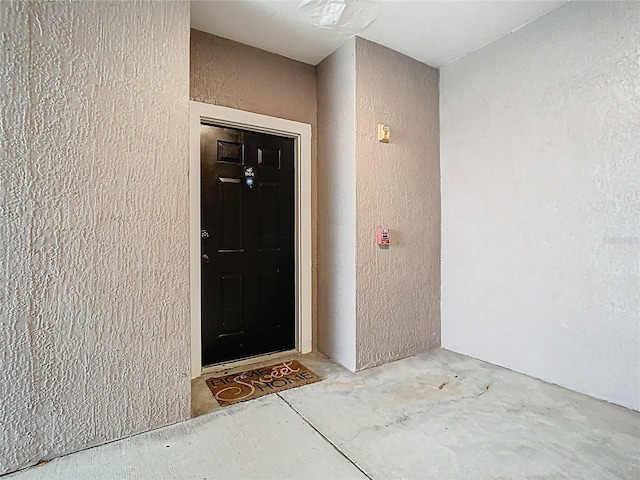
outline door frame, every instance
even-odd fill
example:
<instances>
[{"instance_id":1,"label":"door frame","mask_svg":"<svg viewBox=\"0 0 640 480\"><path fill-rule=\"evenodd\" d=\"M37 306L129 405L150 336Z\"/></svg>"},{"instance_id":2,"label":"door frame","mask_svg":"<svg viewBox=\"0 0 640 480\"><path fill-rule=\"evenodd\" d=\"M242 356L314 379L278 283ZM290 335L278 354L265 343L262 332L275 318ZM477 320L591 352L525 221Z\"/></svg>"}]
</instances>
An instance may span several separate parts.
<instances>
[{"instance_id":1,"label":"door frame","mask_svg":"<svg viewBox=\"0 0 640 480\"><path fill-rule=\"evenodd\" d=\"M283 119L205 103L190 101L190 165L189 172L190 194L190 267L191 337L191 377L196 378L202 374L201 322L201 276L200 243L200 121L204 119L219 125L293 138L295 145L295 227L295 349L302 354L312 351L312 268L311 193L311 125Z\"/></svg>"}]
</instances>

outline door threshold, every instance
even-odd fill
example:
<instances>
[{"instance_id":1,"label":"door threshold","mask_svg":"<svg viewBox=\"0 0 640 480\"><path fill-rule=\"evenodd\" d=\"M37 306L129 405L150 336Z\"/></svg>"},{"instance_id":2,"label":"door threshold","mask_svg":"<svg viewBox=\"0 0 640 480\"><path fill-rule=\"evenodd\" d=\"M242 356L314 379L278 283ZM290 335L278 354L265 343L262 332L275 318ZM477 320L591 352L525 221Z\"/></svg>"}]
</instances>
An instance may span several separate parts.
<instances>
[{"instance_id":1,"label":"door threshold","mask_svg":"<svg viewBox=\"0 0 640 480\"><path fill-rule=\"evenodd\" d=\"M270 361L293 355L299 354L298 350L294 349L290 350L282 351L268 354L255 356L242 359L215 364L204 367L201 370L201 375L206 375L215 373L257 363Z\"/></svg>"}]
</instances>

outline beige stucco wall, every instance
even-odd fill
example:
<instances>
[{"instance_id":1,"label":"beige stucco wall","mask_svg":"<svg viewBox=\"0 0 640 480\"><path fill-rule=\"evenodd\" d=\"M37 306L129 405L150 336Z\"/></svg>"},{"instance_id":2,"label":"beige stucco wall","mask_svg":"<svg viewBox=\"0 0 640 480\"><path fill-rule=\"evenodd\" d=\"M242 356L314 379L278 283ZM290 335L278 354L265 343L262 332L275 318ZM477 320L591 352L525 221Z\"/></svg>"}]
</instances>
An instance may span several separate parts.
<instances>
[{"instance_id":1,"label":"beige stucco wall","mask_svg":"<svg viewBox=\"0 0 640 480\"><path fill-rule=\"evenodd\" d=\"M188 204L188 88L189 2L0 2L0 111L2 115L0 189L0 474L55 456L181 420L189 417Z\"/></svg>"},{"instance_id":2,"label":"beige stucco wall","mask_svg":"<svg viewBox=\"0 0 640 480\"><path fill-rule=\"evenodd\" d=\"M191 33L190 100L227 107L310 124L312 129L312 238L313 292L316 292L317 284L317 221L316 206L317 190L316 186L317 130L316 81L315 67L233 41L193 29ZM317 320L317 296L313 294L313 314L314 348L316 342Z\"/></svg>"},{"instance_id":3,"label":"beige stucco wall","mask_svg":"<svg viewBox=\"0 0 640 480\"><path fill-rule=\"evenodd\" d=\"M356 284L357 322L357 368L361 369L411 355L440 345L440 186L439 163L439 76L438 70L375 43L357 37L356 46L356 158L357 260ZM375 229L380 226L391 228L391 247L387 250L380 249L375 242ZM387 144L377 141L377 123L388 124L391 129L391 142Z\"/></svg>"},{"instance_id":4,"label":"beige stucco wall","mask_svg":"<svg viewBox=\"0 0 640 480\"><path fill-rule=\"evenodd\" d=\"M355 39L352 39L320 63L317 68L318 90L318 121L319 127L318 150L321 160L318 164L318 222L321 227L318 232L318 349L351 370L356 370L356 327L355 323L356 307L355 289L356 285L356 226L355 99L356 88L355 77Z\"/></svg>"},{"instance_id":5,"label":"beige stucco wall","mask_svg":"<svg viewBox=\"0 0 640 480\"><path fill-rule=\"evenodd\" d=\"M440 345L440 212L438 70L384 47L356 37L318 65L319 125L319 163L318 202L319 218L323 228L319 238L319 288L320 350L348 368L358 370L402 358ZM375 231L378 226L391 228L391 247L384 251L375 244ZM377 123L387 123L391 128L391 143L385 144L377 141Z\"/></svg>"}]
</instances>

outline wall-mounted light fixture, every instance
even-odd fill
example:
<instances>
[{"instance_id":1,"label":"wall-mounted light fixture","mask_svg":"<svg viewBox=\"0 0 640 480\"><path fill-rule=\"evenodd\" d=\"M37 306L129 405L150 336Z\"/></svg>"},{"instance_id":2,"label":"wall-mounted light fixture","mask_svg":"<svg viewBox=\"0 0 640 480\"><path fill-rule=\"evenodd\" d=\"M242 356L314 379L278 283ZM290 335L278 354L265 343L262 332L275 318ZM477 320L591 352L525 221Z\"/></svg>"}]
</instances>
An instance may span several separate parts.
<instances>
[{"instance_id":1,"label":"wall-mounted light fixture","mask_svg":"<svg viewBox=\"0 0 640 480\"><path fill-rule=\"evenodd\" d=\"M387 125L382 124L378 124L378 140L381 142L385 143L389 143L390 139L390 127Z\"/></svg>"}]
</instances>

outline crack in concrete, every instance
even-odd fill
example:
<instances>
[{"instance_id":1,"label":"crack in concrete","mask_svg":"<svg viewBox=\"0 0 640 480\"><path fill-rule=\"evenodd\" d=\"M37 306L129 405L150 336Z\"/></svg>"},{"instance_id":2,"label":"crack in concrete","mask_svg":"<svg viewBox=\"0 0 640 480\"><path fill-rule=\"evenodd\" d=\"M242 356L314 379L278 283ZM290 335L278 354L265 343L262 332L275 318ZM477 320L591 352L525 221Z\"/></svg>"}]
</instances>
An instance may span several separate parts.
<instances>
[{"instance_id":1,"label":"crack in concrete","mask_svg":"<svg viewBox=\"0 0 640 480\"><path fill-rule=\"evenodd\" d=\"M462 400L476 399L486 394L493 385L493 382L489 382L482 391L476 394L455 398L445 402L434 403L427 408L403 415L383 425L375 425L369 428L364 428L351 438L338 444L335 443L322 432L288 401L278 393L275 394L290 408L306 423L324 439L328 443L344 458L362 473L367 479L372 480L371 476L345 453L341 448L345 445L353 441L362 434L371 430L376 431L384 429L396 424L400 424L417 415L421 415L429 412L437 407L446 406Z\"/></svg>"},{"instance_id":2,"label":"crack in concrete","mask_svg":"<svg viewBox=\"0 0 640 480\"><path fill-rule=\"evenodd\" d=\"M414 416L427 413L437 407L449 405L462 400L472 399L476 399L488 392L493 383L491 382L479 393L474 395L470 395L452 399L448 401L444 402L435 403L429 406L428 408L405 414L383 425L374 425L371 427L362 429L355 435L351 438L340 443L339 446L341 447L353 441L362 434L371 430L376 431L384 429L396 424L402 424Z\"/></svg>"},{"instance_id":3,"label":"crack in concrete","mask_svg":"<svg viewBox=\"0 0 640 480\"><path fill-rule=\"evenodd\" d=\"M361 467L344 452L340 449L338 445L334 444L328 437L317 428L300 412L288 401L284 397L283 398L279 392L275 394L290 408L307 424L337 452L341 456L351 464L367 478L367 479L372 480L372 477Z\"/></svg>"}]
</instances>

